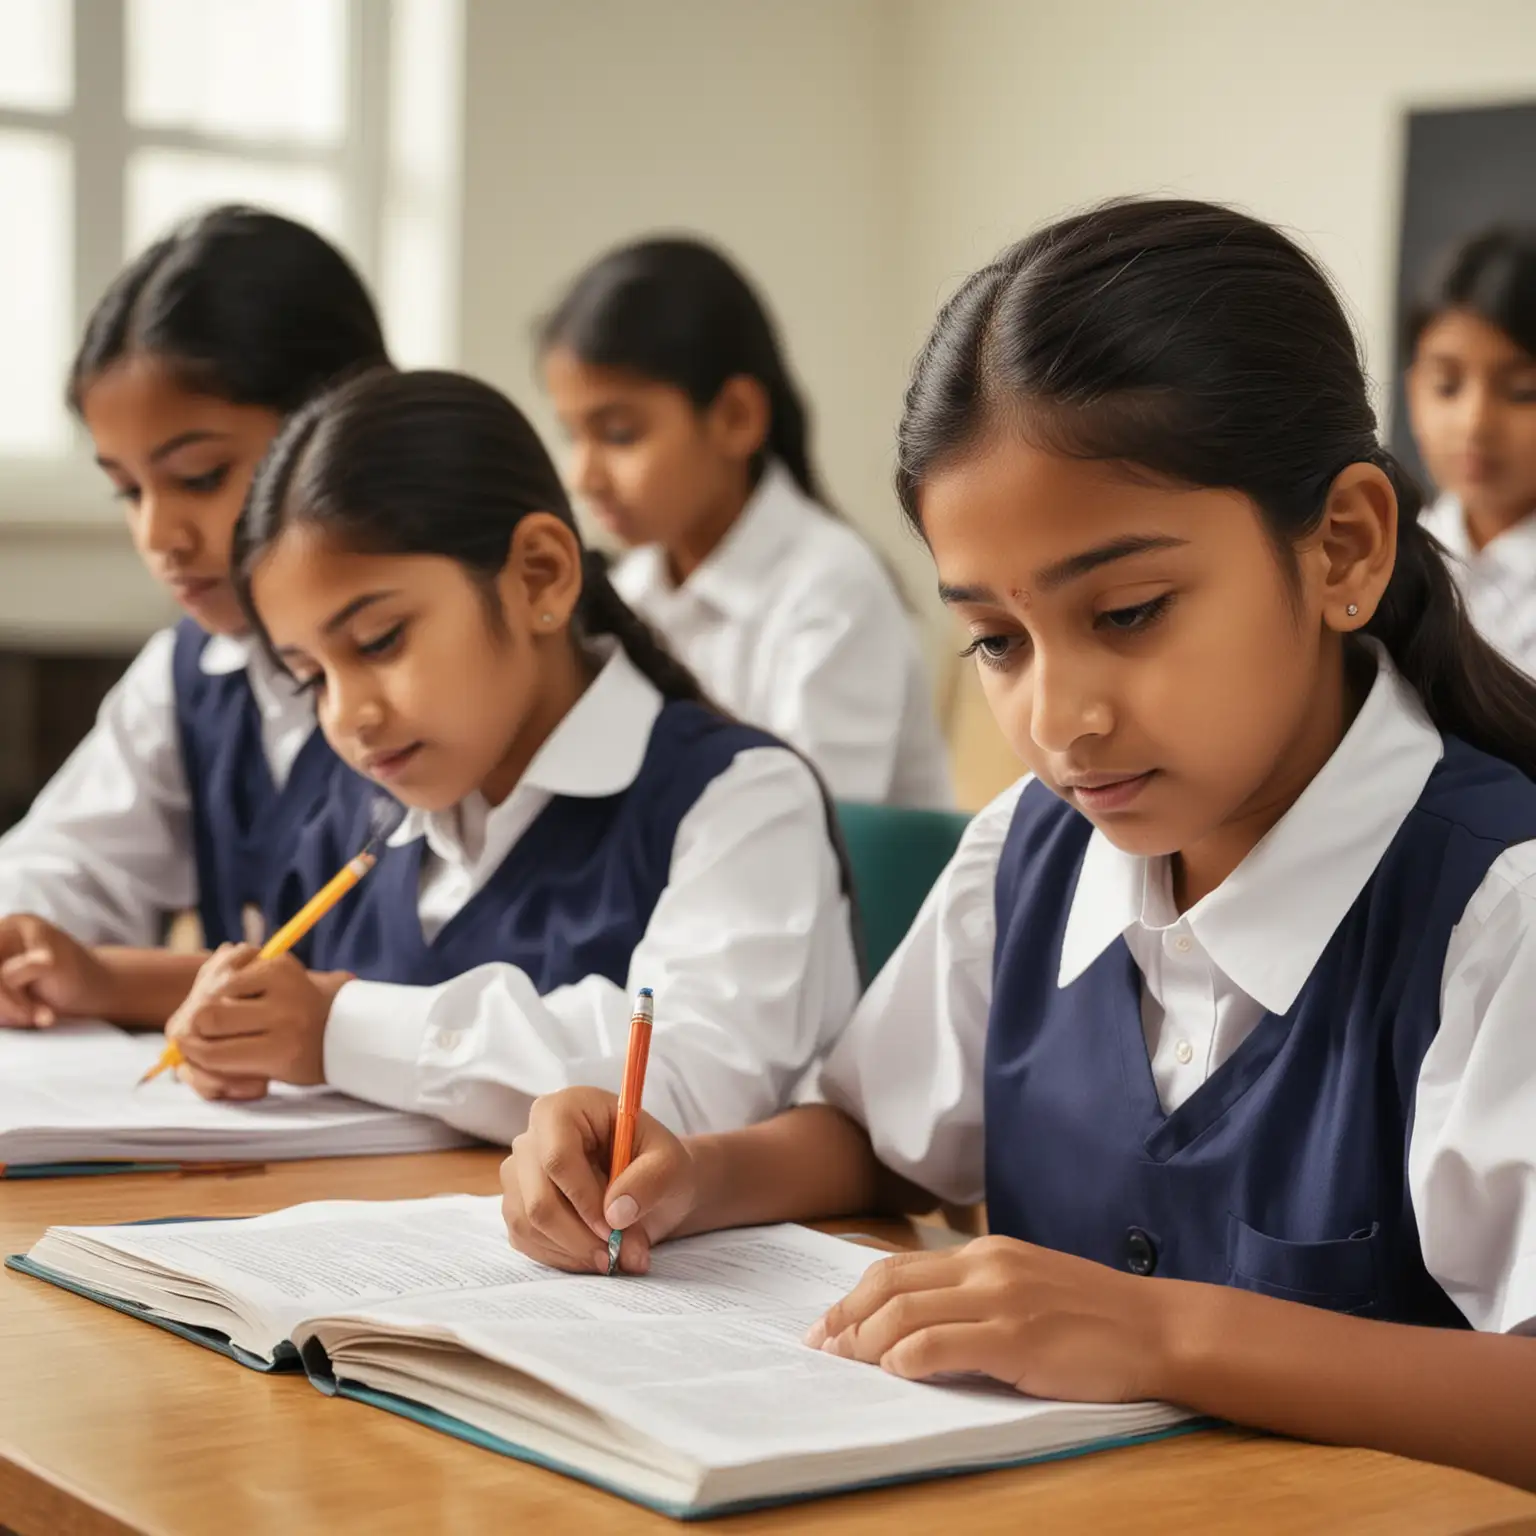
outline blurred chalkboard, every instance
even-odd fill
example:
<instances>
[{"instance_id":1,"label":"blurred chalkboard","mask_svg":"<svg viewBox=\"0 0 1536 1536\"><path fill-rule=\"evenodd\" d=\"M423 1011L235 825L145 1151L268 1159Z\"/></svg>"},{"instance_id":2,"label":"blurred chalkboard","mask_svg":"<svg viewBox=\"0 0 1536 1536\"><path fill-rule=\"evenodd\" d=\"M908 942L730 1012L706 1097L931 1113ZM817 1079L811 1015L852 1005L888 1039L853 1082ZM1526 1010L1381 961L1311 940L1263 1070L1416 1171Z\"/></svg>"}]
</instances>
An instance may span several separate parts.
<instances>
[{"instance_id":1,"label":"blurred chalkboard","mask_svg":"<svg viewBox=\"0 0 1536 1536\"><path fill-rule=\"evenodd\" d=\"M1396 319L1399 323L1439 259L1459 241L1489 225L1501 222L1536 225L1536 103L1409 113L1398 275ZM1409 359L1398 354L1394 365L1392 448L1421 478L1427 479L1412 444L1404 396L1403 371Z\"/></svg>"}]
</instances>

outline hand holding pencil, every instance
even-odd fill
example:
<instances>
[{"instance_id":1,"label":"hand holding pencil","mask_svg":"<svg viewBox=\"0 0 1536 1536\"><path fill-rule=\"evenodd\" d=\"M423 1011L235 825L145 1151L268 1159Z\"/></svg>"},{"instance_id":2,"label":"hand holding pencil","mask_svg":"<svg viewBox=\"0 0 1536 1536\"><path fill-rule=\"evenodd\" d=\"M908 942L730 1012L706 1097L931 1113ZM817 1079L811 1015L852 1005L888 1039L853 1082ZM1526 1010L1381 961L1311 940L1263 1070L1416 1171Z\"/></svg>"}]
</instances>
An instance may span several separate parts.
<instances>
[{"instance_id":1,"label":"hand holding pencil","mask_svg":"<svg viewBox=\"0 0 1536 1536\"><path fill-rule=\"evenodd\" d=\"M376 861L372 854L365 852L355 857L292 918L267 940L253 958L268 961L285 955L366 875ZM160 1059L140 1080L141 1086L167 1070L180 1067L186 1063L181 1047L175 1039L169 1039Z\"/></svg>"},{"instance_id":2,"label":"hand holding pencil","mask_svg":"<svg viewBox=\"0 0 1536 1536\"><path fill-rule=\"evenodd\" d=\"M540 1097L531 1108L528 1131L518 1137L501 1169L503 1213L511 1243L521 1252L552 1267L580 1272L642 1274L649 1270L652 1245L671 1235L693 1210L697 1197L697 1178L690 1147L640 1107L652 1022L651 999L645 993L636 1001L624 1078L627 1094L580 1086Z\"/></svg>"},{"instance_id":3,"label":"hand holding pencil","mask_svg":"<svg viewBox=\"0 0 1536 1536\"><path fill-rule=\"evenodd\" d=\"M377 862L376 850L400 822L402 813L398 803L380 795L371 804L369 813L370 835L362 851L351 860L263 944L254 957L258 961L270 961L287 954L358 884ZM139 1080L140 1087L165 1071L185 1066L185 1057L177 1042L172 1038L154 1067Z\"/></svg>"}]
</instances>

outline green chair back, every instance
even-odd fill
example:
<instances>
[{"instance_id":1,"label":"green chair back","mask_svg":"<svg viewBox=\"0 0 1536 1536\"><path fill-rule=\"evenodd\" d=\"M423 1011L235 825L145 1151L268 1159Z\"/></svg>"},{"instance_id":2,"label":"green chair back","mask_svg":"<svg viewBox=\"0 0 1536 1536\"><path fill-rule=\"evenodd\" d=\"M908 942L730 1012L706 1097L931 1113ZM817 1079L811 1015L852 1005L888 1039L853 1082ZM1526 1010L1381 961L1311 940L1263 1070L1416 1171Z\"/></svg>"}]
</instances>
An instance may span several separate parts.
<instances>
[{"instance_id":1,"label":"green chair back","mask_svg":"<svg viewBox=\"0 0 1536 1536\"><path fill-rule=\"evenodd\" d=\"M953 855L970 818L962 813L840 802L836 806L837 817L848 854L855 892L861 912L868 976L875 976L904 938L929 891Z\"/></svg>"}]
</instances>

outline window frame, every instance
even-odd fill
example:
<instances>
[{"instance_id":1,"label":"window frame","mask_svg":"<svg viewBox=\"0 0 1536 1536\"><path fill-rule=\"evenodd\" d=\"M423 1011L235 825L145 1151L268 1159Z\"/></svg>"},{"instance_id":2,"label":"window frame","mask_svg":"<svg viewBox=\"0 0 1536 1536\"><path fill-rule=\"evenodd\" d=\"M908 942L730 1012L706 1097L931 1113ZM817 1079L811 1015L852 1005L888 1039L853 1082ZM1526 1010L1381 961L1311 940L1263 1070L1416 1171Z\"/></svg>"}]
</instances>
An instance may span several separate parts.
<instances>
[{"instance_id":1,"label":"window frame","mask_svg":"<svg viewBox=\"0 0 1536 1536\"><path fill-rule=\"evenodd\" d=\"M127 0L63 0L72 5L72 97L66 109L55 111L0 105L0 132L19 130L55 136L68 144L72 158L70 313L73 337L81 335L90 311L125 261L127 173L131 155L144 148L165 148L322 167L336 176L342 208L341 240L369 284L377 284L388 187L388 121L391 65L391 5L385 0L343 0L346 25L344 131L338 144L317 145L264 137L134 125L127 119ZM0 455L0 527L120 524L120 512L101 492L99 474L88 465L78 428L62 454Z\"/></svg>"}]
</instances>

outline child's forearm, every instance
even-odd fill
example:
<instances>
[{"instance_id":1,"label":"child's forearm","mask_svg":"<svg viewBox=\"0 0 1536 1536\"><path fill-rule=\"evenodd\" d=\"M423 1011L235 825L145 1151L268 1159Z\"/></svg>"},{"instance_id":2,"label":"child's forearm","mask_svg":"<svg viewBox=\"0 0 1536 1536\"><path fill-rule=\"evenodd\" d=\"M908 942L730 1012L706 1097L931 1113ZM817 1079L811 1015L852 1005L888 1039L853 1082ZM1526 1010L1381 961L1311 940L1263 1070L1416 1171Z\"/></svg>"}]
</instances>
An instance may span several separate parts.
<instances>
[{"instance_id":1,"label":"child's forearm","mask_svg":"<svg viewBox=\"0 0 1536 1536\"><path fill-rule=\"evenodd\" d=\"M1459 1467L1536 1490L1536 1339L1374 1322L1224 1287L1168 1282L1165 1358L1147 1392L1221 1418L1305 1439L1361 1446Z\"/></svg>"},{"instance_id":2,"label":"child's forearm","mask_svg":"<svg viewBox=\"0 0 1536 1536\"><path fill-rule=\"evenodd\" d=\"M791 1220L806 1221L856 1214L930 1209L934 1200L892 1174L877 1161L865 1129L838 1110L820 1105L795 1108L770 1120L737 1131L688 1138L700 1181L695 1209L680 1230L690 1232Z\"/></svg>"},{"instance_id":3,"label":"child's forearm","mask_svg":"<svg viewBox=\"0 0 1536 1536\"><path fill-rule=\"evenodd\" d=\"M96 948L92 954L106 972L105 991L97 1012L106 1020L126 1027L161 1028L186 998L201 967L208 958L207 952L189 954L163 950L105 946Z\"/></svg>"}]
</instances>

